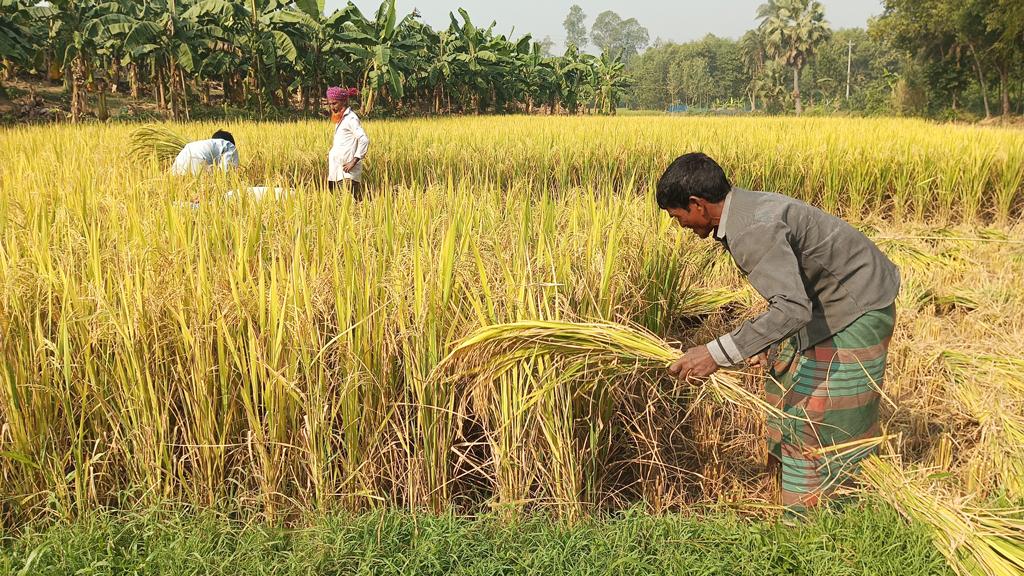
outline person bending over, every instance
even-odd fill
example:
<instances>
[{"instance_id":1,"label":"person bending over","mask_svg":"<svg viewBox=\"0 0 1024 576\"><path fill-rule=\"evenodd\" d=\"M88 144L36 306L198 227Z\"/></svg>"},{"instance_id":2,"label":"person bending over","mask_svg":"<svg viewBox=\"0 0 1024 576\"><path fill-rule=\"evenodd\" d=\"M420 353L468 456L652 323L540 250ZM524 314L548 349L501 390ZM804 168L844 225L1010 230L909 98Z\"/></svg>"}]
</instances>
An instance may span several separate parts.
<instances>
[{"instance_id":1,"label":"person bending over","mask_svg":"<svg viewBox=\"0 0 1024 576\"><path fill-rule=\"evenodd\" d=\"M221 130L217 130L210 139L195 141L186 144L179 153L170 169L172 173L180 176L189 174L196 175L212 169L218 169L225 172L237 168L239 164L239 156L232 133Z\"/></svg>"},{"instance_id":2,"label":"person bending over","mask_svg":"<svg viewBox=\"0 0 1024 576\"><path fill-rule=\"evenodd\" d=\"M880 395L895 318L895 301L900 288L900 270L863 234L844 221L804 202L779 194L746 190L732 185L721 167L711 158L698 152L678 157L661 176L656 188L656 202L677 222L701 238L713 237L730 255L751 284L768 303L766 312L705 344L691 348L668 369L676 378L705 378L721 368L743 363L768 365L770 377L766 386L767 400L786 412L787 418L768 418L769 467L781 476L782 503L791 515L815 506L840 486L846 484L872 450L836 451L828 447L878 436Z\"/></svg>"}]
</instances>

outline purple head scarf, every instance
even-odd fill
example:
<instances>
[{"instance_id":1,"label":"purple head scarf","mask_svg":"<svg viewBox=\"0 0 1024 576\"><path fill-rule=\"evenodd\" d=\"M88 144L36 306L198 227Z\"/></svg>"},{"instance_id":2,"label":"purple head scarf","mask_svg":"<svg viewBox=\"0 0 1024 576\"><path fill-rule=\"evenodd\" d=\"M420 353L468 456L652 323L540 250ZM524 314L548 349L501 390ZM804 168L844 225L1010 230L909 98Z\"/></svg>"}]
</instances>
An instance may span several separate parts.
<instances>
[{"instance_id":1,"label":"purple head scarf","mask_svg":"<svg viewBox=\"0 0 1024 576\"><path fill-rule=\"evenodd\" d=\"M342 89L341 87L333 86L327 89L326 94L326 98L330 101L339 101L343 99L343 97L347 96L347 91Z\"/></svg>"},{"instance_id":2,"label":"purple head scarf","mask_svg":"<svg viewBox=\"0 0 1024 576\"><path fill-rule=\"evenodd\" d=\"M344 88L335 86L327 88L326 96L329 101L340 101L347 98L357 97L359 93L358 88Z\"/></svg>"}]
</instances>

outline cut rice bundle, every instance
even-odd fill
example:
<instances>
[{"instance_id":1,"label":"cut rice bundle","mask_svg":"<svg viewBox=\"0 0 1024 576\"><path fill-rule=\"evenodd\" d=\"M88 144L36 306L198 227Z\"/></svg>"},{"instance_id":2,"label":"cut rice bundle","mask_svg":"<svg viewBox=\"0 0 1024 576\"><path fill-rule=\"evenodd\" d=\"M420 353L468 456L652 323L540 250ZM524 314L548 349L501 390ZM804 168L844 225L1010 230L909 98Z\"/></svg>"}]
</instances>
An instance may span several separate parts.
<instances>
[{"instance_id":1,"label":"cut rice bundle","mask_svg":"<svg viewBox=\"0 0 1024 576\"><path fill-rule=\"evenodd\" d=\"M862 477L869 486L905 517L925 526L931 534L933 542L955 573L961 576L1018 576L1024 573L1024 510L1014 509L989 508L973 505L965 499L955 497L925 477L902 470L890 462L873 456L862 463Z\"/></svg>"},{"instance_id":2,"label":"cut rice bundle","mask_svg":"<svg viewBox=\"0 0 1024 576\"><path fill-rule=\"evenodd\" d=\"M1012 356L974 353L954 350L947 350L942 353L942 359L953 376L965 382L979 381L999 384L1020 393L1024 393L1024 359Z\"/></svg>"},{"instance_id":3,"label":"cut rice bundle","mask_svg":"<svg viewBox=\"0 0 1024 576\"><path fill-rule=\"evenodd\" d=\"M990 479L996 476L1000 481L998 485L1011 499L1024 499L1024 418L1021 413L1020 395L1024 390L1024 380L1021 376L1024 366L1019 358L971 353L948 350L940 355L951 378L948 384L952 396L969 417L977 422L981 430L976 449L977 455L973 464L975 473L969 478L976 481L980 490L991 485Z\"/></svg>"},{"instance_id":4,"label":"cut rice bundle","mask_svg":"<svg viewBox=\"0 0 1024 576\"><path fill-rule=\"evenodd\" d=\"M132 157L139 159L155 158L159 163L170 163L188 142L185 138L166 128L148 124L133 131L130 137L131 144L130 153Z\"/></svg>"},{"instance_id":5,"label":"cut rice bundle","mask_svg":"<svg viewBox=\"0 0 1024 576\"><path fill-rule=\"evenodd\" d=\"M513 323L492 325L481 328L457 344L452 351L437 367L441 375L448 378L466 378L479 382L489 382L517 367L541 358L549 358L558 363L559 369L548 373L573 377L586 374L612 379L647 370L663 370L680 357L681 352L657 336L645 330L611 322L586 323L546 320L528 320ZM742 386L742 373L721 371L706 379L701 390L716 400L777 417L790 417Z\"/></svg>"}]
</instances>

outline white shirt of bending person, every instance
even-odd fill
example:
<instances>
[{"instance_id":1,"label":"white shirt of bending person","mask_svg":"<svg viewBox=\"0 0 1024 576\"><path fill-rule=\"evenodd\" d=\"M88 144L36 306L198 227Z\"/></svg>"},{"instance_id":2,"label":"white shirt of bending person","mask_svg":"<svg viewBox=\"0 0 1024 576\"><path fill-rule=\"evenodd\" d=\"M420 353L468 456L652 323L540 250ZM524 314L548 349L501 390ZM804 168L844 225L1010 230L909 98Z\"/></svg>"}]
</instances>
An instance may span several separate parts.
<instances>
[{"instance_id":1,"label":"white shirt of bending person","mask_svg":"<svg viewBox=\"0 0 1024 576\"><path fill-rule=\"evenodd\" d=\"M186 144L179 153L172 166L171 171L173 175L199 174L209 167L219 168L225 172L233 168L237 168L239 164L238 152L234 144L226 140L217 138L197 141Z\"/></svg>"},{"instance_id":2,"label":"white shirt of bending person","mask_svg":"<svg viewBox=\"0 0 1024 576\"><path fill-rule=\"evenodd\" d=\"M328 156L328 180L335 182L349 179L360 182L362 172L362 160L355 165L351 172L346 172L343 167L355 158L364 159L369 147L370 141L357 116L351 108L346 108L340 123L334 126L333 143Z\"/></svg>"}]
</instances>

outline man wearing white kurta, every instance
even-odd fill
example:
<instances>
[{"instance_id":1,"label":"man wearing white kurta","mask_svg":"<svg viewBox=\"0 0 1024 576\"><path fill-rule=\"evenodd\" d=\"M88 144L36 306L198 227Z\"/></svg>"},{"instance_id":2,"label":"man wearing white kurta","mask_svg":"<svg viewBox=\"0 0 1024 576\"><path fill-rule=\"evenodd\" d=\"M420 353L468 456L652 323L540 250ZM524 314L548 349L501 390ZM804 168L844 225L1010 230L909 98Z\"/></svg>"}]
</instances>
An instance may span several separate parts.
<instances>
[{"instance_id":1,"label":"man wearing white kurta","mask_svg":"<svg viewBox=\"0 0 1024 576\"><path fill-rule=\"evenodd\" d=\"M196 141L186 144L179 153L171 168L172 174L180 176L188 174L196 175L202 173L208 168L216 168L226 172L239 166L239 158L233 137L228 131L216 131L211 139Z\"/></svg>"},{"instance_id":2,"label":"man wearing white kurta","mask_svg":"<svg viewBox=\"0 0 1024 576\"><path fill-rule=\"evenodd\" d=\"M350 98L359 94L356 89L345 89L337 87L332 87L327 90L328 105L332 113L333 127L333 144L328 156L328 187L333 190L340 185L349 185L356 199L360 199L362 195L361 185L362 161L368 150L370 141L356 114L349 106Z\"/></svg>"}]
</instances>

